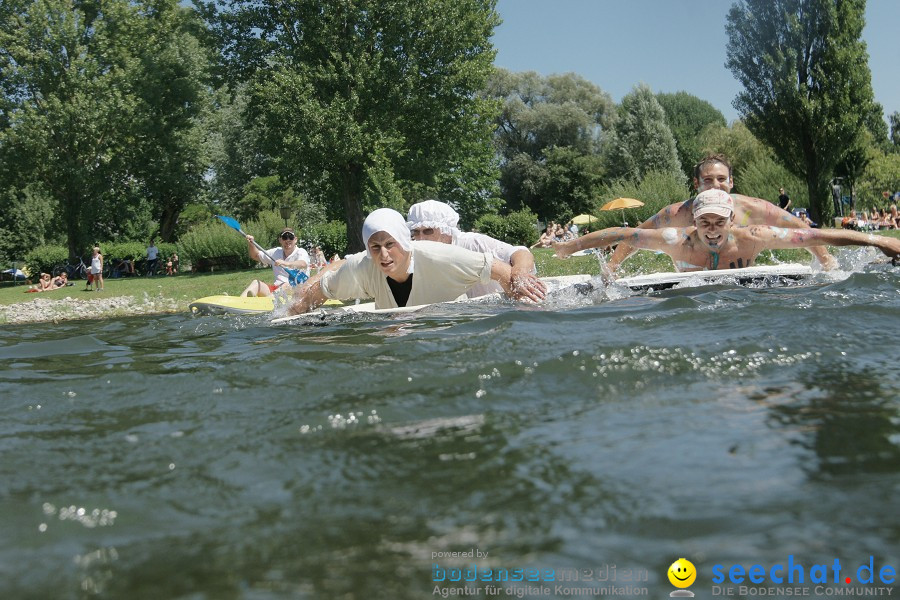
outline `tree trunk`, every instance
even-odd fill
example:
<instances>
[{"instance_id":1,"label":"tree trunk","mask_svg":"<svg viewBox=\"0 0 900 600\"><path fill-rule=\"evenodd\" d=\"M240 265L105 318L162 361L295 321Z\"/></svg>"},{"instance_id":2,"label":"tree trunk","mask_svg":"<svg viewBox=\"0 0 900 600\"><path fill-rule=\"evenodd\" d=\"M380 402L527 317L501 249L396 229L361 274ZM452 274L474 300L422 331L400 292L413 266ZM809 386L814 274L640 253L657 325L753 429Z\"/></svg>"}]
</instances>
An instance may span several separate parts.
<instances>
[{"instance_id":1,"label":"tree trunk","mask_svg":"<svg viewBox=\"0 0 900 600\"><path fill-rule=\"evenodd\" d=\"M174 239L180 208L168 204L164 207L160 218L159 233L159 238L164 242L172 242Z\"/></svg>"},{"instance_id":2,"label":"tree trunk","mask_svg":"<svg viewBox=\"0 0 900 600\"><path fill-rule=\"evenodd\" d=\"M63 211L67 240L67 247L70 261L81 255L83 252L81 236L81 226L79 210L80 202L76 199L67 197L62 199Z\"/></svg>"},{"instance_id":3,"label":"tree trunk","mask_svg":"<svg viewBox=\"0 0 900 600\"><path fill-rule=\"evenodd\" d=\"M365 250L362 238L363 213L362 206L362 195L363 169L361 165L354 163L347 163L344 167L342 176L343 200L347 226L348 254L355 253Z\"/></svg>"}]
</instances>

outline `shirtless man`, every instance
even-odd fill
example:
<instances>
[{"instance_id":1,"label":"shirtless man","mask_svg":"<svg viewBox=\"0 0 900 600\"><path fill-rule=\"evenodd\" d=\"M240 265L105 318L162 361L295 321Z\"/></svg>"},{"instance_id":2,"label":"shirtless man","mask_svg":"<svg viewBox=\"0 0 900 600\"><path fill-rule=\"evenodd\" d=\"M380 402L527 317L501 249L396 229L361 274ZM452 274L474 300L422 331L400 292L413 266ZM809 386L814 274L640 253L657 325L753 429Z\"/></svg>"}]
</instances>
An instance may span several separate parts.
<instances>
[{"instance_id":1,"label":"shirtless man","mask_svg":"<svg viewBox=\"0 0 900 600\"><path fill-rule=\"evenodd\" d=\"M827 244L836 246L855 245L876 247L889 257L900 257L900 239L843 230L827 230L774 227L765 225L752 225L748 227L734 227L736 219L735 202L729 193L718 189L710 189L698 194L692 203L694 226L684 228L664 227L657 229L625 228L609 228L566 242L554 244L558 257L564 258L579 250L627 242L631 247L661 251L671 257L678 271L691 271L733 269L752 266L759 253L768 249L808 248Z\"/></svg>"},{"instance_id":2,"label":"shirtless man","mask_svg":"<svg viewBox=\"0 0 900 600\"><path fill-rule=\"evenodd\" d=\"M766 200L734 194L734 224L738 226L765 225L782 228L801 229L810 228L803 221ZM724 155L719 154L706 156L695 168L694 184L699 193L711 189L716 189L730 192L734 184L730 163ZM692 206L694 198L680 203L669 205L639 226L640 229L657 229L665 227L684 228L694 225ZM635 247L628 241L622 241L608 261L610 272L615 273L619 265L635 251ZM837 267L837 262L828 252L823 245L807 247L826 271Z\"/></svg>"}]
</instances>

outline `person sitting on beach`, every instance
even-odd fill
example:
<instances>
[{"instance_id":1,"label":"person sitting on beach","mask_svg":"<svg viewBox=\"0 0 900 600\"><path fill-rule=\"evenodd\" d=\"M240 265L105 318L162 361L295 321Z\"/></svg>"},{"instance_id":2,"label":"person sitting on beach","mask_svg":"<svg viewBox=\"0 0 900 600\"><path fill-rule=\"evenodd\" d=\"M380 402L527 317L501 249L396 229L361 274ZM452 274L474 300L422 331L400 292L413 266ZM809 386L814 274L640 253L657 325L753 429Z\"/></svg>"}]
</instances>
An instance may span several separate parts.
<instances>
[{"instance_id":1,"label":"person sitting on beach","mask_svg":"<svg viewBox=\"0 0 900 600\"><path fill-rule=\"evenodd\" d=\"M422 240L439 242L453 245L477 252L489 252L497 259L510 265L512 285L515 290L521 290L522 295L536 302L544 299L547 287L537 278L534 258L529 249L523 246L514 246L481 233L463 232L458 229L459 215L449 204L435 200L427 200L413 205L408 211L407 224L411 232L411 238L417 241ZM491 282L485 285L479 284L467 291L467 296L472 298L503 291L497 282Z\"/></svg>"},{"instance_id":2,"label":"person sitting on beach","mask_svg":"<svg viewBox=\"0 0 900 600\"><path fill-rule=\"evenodd\" d=\"M285 268L300 270L308 276L310 259L309 255L306 250L297 245L296 234L292 228L285 227L279 235L280 247L268 250L268 254L274 261L257 249L252 235L247 235L248 247L249 254L252 259L264 264L272 266L274 277L274 284L270 285L258 279L253 280L241 293L241 297L254 296L272 296L276 290L289 283L290 276Z\"/></svg>"},{"instance_id":3,"label":"person sitting on beach","mask_svg":"<svg viewBox=\"0 0 900 600\"><path fill-rule=\"evenodd\" d=\"M737 226L758 225L767 225L795 229L805 229L809 228L799 218L763 199L734 194L734 221ZM695 166L694 175L694 184L699 193L712 188L730 192L734 184L731 165L723 154L714 154L706 157ZM678 228L689 227L694 224L692 207L694 198L681 203L671 204L643 223L639 225L640 229ZM608 261L609 270L614 273L622 262L634 253L635 249L631 243L626 241L619 245ZM837 262L822 245L808 248L826 271L837 267Z\"/></svg>"},{"instance_id":4,"label":"person sitting on beach","mask_svg":"<svg viewBox=\"0 0 900 600\"><path fill-rule=\"evenodd\" d=\"M547 224L545 230L541 234L538 241L529 248L550 248L554 239L555 225L551 222Z\"/></svg>"},{"instance_id":5,"label":"person sitting on beach","mask_svg":"<svg viewBox=\"0 0 900 600\"><path fill-rule=\"evenodd\" d=\"M616 228L605 229L568 242L555 244L557 256L564 258L576 251L626 241L632 247L661 251L671 256L677 271L691 271L732 269L752 266L758 254L764 250L801 248L827 244L838 246L852 245L876 247L889 257L900 256L900 240L884 236L869 235L854 231L786 228L758 225L735 227L735 204L732 196L723 190L712 189L699 193L692 204L695 226L685 228L665 227L660 229Z\"/></svg>"},{"instance_id":6,"label":"person sitting on beach","mask_svg":"<svg viewBox=\"0 0 900 600\"><path fill-rule=\"evenodd\" d=\"M68 281L68 276L67 272L63 271L53 280L53 289L58 289L70 285Z\"/></svg>"},{"instance_id":7,"label":"person sitting on beach","mask_svg":"<svg viewBox=\"0 0 900 600\"><path fill-rule=\"evenodd\" d=\"M401 214L391 209L383 208L371 212L363 223L362 235L367 251L347 256L339 266L314 278L313 283L294 288L294 302L289 309L290 314L302 314L319 306L329 299L346 300L364 298L374 298L376 308L381 309L420 305L455 300L477 284L496 280L509 296L518 298L511 288L511 269L508 264L496 259L489 252L475 252L451 245L428 241L412 241L406 221Z\"/></svg>"},{"instance_id":8,"label":"person sitting on beach","mask_svg":"<svg viewBox=\"0 0 900 600\"><path fill-rule=\"evenodd\" d=\"M28 293L43 292L52 290L54 288L51 275L48 273L41 273L38 283L34 284L24 292Z\"/></svg>"}]
</instances>

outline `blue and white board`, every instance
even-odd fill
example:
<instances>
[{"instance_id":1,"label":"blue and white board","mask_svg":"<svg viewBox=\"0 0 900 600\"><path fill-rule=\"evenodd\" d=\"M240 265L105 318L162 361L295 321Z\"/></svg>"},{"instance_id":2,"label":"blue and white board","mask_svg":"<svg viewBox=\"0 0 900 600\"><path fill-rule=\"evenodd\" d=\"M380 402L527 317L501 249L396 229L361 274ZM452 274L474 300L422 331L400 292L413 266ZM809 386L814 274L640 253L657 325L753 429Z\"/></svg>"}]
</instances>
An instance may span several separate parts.
<instances>
[{"instance_id":1,"label":"blue and white board","mask_svg":"<svg viewBox=\"0 0 900 600\"><path fill-rule=\"evenodd\" d=\"M621 278L616 280L616 284L625 286L635 291L665 290L679 285L694 286L711 285L723 283L736 283L742 285L765 284L779 284L792 280L804 280L812 276L812 271L809 266L798 264L784 264L769 266L757 266L738 269L676 273L660 273ZM295 321L308 320L311 316L336 315L347 313L379 314L384 315L414 313L434 305L428 304L424 305L381 309L376 308L374 302L338 306L327 306L311 313L275 319L271 322L280 324ZM592 276L587 274L541 278L551 292L559 291L575 286L578 292L589 294ZM464 298L437 304L444 306L452 304L490 301L490 296L476 299Z\"/></svg>"}]
</instances>

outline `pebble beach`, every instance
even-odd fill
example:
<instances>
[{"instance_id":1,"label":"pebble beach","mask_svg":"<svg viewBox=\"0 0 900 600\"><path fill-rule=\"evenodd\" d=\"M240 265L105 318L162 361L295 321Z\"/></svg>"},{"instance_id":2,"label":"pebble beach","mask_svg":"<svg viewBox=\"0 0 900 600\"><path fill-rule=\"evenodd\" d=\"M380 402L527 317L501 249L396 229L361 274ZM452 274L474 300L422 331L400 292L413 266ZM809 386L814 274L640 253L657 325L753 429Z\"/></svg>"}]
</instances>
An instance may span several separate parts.
<instances>
[{"instance_id":1,"label":"pebble beach","mask_svg":"<svg viewBox=\"0 0 900 600\"><path fill-rule=\"evenodd\" d=\"M53 322L75 320L108 318L112 317L175 312L179 309L175 300L168 298L136 298L132 296L102 297L92 297L88 299L75 298L68 296L61 299L35 298L30 301L0 306L0 324L19 324L41 322Z\"/></svg>"}]
</instances>

